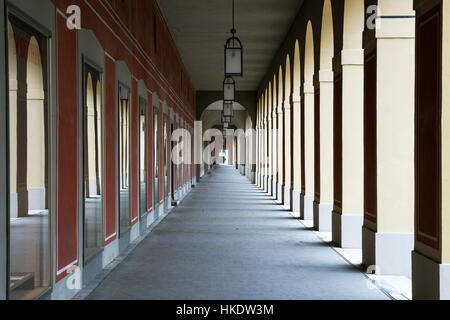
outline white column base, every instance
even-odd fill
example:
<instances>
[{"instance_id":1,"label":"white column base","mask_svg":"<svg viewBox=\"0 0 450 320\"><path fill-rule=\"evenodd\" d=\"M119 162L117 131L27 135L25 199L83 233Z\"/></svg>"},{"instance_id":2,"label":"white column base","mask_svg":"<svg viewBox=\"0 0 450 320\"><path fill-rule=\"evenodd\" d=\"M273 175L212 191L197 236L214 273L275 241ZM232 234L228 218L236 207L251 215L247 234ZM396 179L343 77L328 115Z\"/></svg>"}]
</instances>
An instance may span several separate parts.
<instances>
[{"instance_id":1,"label":"white column base","mask_svg":"<svg viewBox=\"0 0 450 320\"><path fill-rule=\"evenodd\" d=\"M303 195L302 193L301 198L301 215L300 215L302 220L313 220L313 210L314 196Z\"/></svg>"},{"instance_id":2,"label":"white column base","mask_svg":"<svg viewBox=\"0 0 450 320\"><path fill-rule=\"evenodd\" d=\"M274 179L272 182L272 190L271 194L276 200L278 197L278 193L277 195L278 190L277 186L278 184L276 180Z\"/></svg>"},{"instance_id":3,"label":"white column base","mask_svg":"<svg viewBox=\"0 0 450 320\"><path fill-rule=\"evenodd\" d=\"M300 214L301 208L301 190L293 190L292 193L292 211Z\"/></svg>"},{"instance_id":4,"label":"white column base","mask_svg":"<svg viewBox=\"0 0 450 320\"><path fill-rule=\"evenodd\" d=\"M284 188L282 184L280 183L278 183L277 186L277 199L279 203L283 205L284 203Z\"/></svg>"},{"instance_id":5,"label":"white column base","mask_svg":"<svg viewBox=\"0 0 450 320\"><path fill-rule=\"evenodd\" d=\"M332 217L333 205L331 204L321 204L315 201L314 202L314 218L313 216L314 224L314 229L320 232L331 232L332 228L331 226L332 222Z\"/></svg>"},{"instance_id":6,"label":"white column base","mask_svg":"<svg viewBox=\"0 0 450 320\"><path fill-rule=\"evenodd\" d=\"M450 264L440 264L413 250L412 255L412 282L413 300L450 300Z\"/></svg>"},{"instance_id":7,"label":"white column base","mask_svg":"<svg viewBox=\"0 0 450 320\"><path fill-rule=\"evenodd\" d=\"M288 210L292 210L292 189L288 186L284 186L284 205Z\"/></svg>"},{"instance_id":8,"label":"white column base","mask_svg":"<svg viewBox=\"0 0 450 320\"><path fill-rule=\"evenodd\" d=\"M363 265L367 267L376 266L375 270L378 275L391 275L411 277L411 253L414 248L414 233L385 233L375 232L364 226L362 228L362 259Z\"/></svg>"},{"instance_id":9,"label":"white column base","mask_svg":"<svg viewBox=\"0 0 450 320\"><path fill-rule=\"evenodd\" d=\"M268 195L271 195L272 193L272 189L273 185L272 180L269 176L268 178L267 185L267 191Z\"/></svg>"},{"instance_id":10,"label":"white column base","mask_svg":"<svg viewBox=\"0 0 450 320\"><path fill-rule=\"evenodd\" d=\"M363 223L363 215L343 215L334 211L332 213L332 240L334 244L338 247L345 248L361 248L362 244L362 234L361 230Z\"/></svg>"}]
</instances>

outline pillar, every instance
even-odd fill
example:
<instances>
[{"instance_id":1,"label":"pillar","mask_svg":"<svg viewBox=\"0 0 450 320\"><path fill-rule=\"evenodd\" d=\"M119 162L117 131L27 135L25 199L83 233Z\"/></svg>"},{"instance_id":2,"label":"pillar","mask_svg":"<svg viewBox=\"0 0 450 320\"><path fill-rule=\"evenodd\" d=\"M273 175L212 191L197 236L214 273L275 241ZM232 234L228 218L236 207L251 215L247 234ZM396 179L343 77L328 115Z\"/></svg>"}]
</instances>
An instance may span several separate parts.
<instances>
[{"instance_id":1,"label":"pillar","mask_svg":"<svg viewBox=\"0 0 450 320\"><path fill-rule=\"evenodd\" d=\"M315 168L314 161L315 150L314 141L315 137L314 122L315 118L314 95L314 87L312 83L304 83L304 90L305 114L304 124L305 122L305 173L304 171L305 179L305 191L302 195L303 199L302 202L303 204L301 212L301 219L308 220L313 220L313 208L315 188L315 183L314 178Z\"/></svg>"},{"instance_id":2,"label":"pillar","mask_svg":"<svg viewBox=\"0 0 450 320\"><path fill-rule=\"evenodd\" d=\"M414 243L414 129L415 22L412 0L399 0L395 2L379 1L380 12L376 30L366 30L364 35L365 51L365 180L364 224L362 232L363 265L376 267L377 274L381 274L411 276L411 253ZM395 18L386 18L386 16L395 16Z\"/></svg>"},{"instance_id":3,"label":"pillar","mask_svg":"<svg viewBox=\"0 0 450 320\"><path fill-rule=\"evenodd\" d=\"M285 179L284 178L284 165L283 161L285 156L284 149L283 138L284 132L284 128L283 124L284 120L283 107L283 103L280 101L278 105L277 114L278 112L278 129L277 133L278 139L278 162L277 160L278 166L278 182L277 189L278 199L281 204L285 204L284 199L285 199L284 194Z\"/></svg>"},{"instance_id":4,"label":"pillar","mask_svg":"<svg viewBox=\"0 0 450 320\"><path fill-rule=\"evenodd\" d=\"M344 12L344 44L342 52L333 58L333 66L335 74L334 103L335 107L335 152L334 156L335 172L335 183L334 208L332 216L332 240L337 246L345 248L361 248L361 230L363 222L364 198L363 200L364 180L364 146L363 142L364 132L363 117L364 59L364 52L362 48L362 32L365 24L364 13L364 0L346 0Z\"/></svg>"},{"instance_id":5,"label":"pillar","mask_svg":"<svg viewBox=\"0 0 450 320\"><path fill-rule=\"evenodd\" d=\"M292 148L293 154L293 179L292 206L292 211L300 216L300 207L301 185L302 170L301 165L301 106L300 95L293 94L293 120L291 123L295 124L292 129L293 131L293 144Z\"/></svg>"},{"instance_id":6,"label":"pillar","mask_svg":"<svg viewBox=\"0 0 450 320\"><path fill-rule=\"evenodd\" d=\"M334 90L333 79L333 70L322 69L319 73L319 88L320 92L319 97L320 102L318 107L320 111L319 124L320 129L319 144L320 155L319 159L320 175L319 179L320 183L316 188L319 192L318 200L314 204L314 228L319 231L326 232L331 231L331 219L333 208L334 184L333 169L333 156L334 152L333 148L334 134L333 136L334 125L333 120L334 116L333 95Z\"/></svg>"},{"instance_id":7,"label":"pillar","mask_svg":"<svg viewBox=\"0 0 450 320\"><path fill-rule=\"evenodd\" d=\"M292 164L292 143L291 139L292 135L291 122L291 111L292 113L291 105L290 96L286 97L283 104L284 114L284 161L285 172L284 183L284 203L291 211L292 209L293 190L292 185L292 174L291 170Z\"/></svg>"},{"instance_id":8,"label":"pillar","mask_svg":"<svg viewBox=\"0 0 450 320\"><path fill-rule=\"evenodd\" d=\"M272 196L276 199L278 199L278 171L278 134L278 119L277 106L274 102L272 111L272 123L273 127L272 134L272 174L273 178L272 183ZM274 101L275 103L275 91L274 93Z\"/></svg>"},{"instance_id":9,"label":"pillar","mask_svg":"<svg viewBox=\"0 0 450 320\"><path fill-rule=\"evenodd\" d=\"M450 102L447 88L450 86L450 3L445 0L416 0L413 5L417 15L416 26L416 84L415 88L416 122L416 128L415 199L415 243L412 258L413 299L433 299L450 300L450 200L448 196L450 189L450 169L448 165L450 158Z\"/></svg>"},{"instance_id":10,"label":"pillar","mask_svg":"<svg viewBox=\"0 0 450 320\"><path fill-rule=\"evenodd\" d=\"M344 50L338 58L342 58L342 100L341 104L342 110L341 116L342 126L340 134L342 135L341 155L341 200L339 205L334 207L332 222L333 242L340 247L349 248L361 248L361 230L363 218L363 156L364 152L363 137L363 98L364 60L363 50Z\"/></svg>"}]
</instances>

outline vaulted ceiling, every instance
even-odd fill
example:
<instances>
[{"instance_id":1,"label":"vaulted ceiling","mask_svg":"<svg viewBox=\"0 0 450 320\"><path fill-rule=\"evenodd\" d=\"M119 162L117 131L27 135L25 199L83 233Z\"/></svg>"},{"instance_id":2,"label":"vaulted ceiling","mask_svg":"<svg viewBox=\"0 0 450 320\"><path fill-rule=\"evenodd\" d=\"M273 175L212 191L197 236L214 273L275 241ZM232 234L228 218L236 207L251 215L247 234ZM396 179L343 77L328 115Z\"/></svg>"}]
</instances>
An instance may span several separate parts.
<instances>
[{"instance_id":1,"label":"vaulted ceiling","mask_svg":"<svg viewBox=\"0 0 450 320\"><path fill-rule=\"evenodd\" d=\"M224 76L224 43L229 36L232 25L232 0L157 0L161 9L196 90L221 90ZM283 41L302 5L304 0L235 0L237 36L241 39L244 47L244 78L236 78L237 90L256 90L267 70L277 50Z\"/></svg>"}]
</instances>

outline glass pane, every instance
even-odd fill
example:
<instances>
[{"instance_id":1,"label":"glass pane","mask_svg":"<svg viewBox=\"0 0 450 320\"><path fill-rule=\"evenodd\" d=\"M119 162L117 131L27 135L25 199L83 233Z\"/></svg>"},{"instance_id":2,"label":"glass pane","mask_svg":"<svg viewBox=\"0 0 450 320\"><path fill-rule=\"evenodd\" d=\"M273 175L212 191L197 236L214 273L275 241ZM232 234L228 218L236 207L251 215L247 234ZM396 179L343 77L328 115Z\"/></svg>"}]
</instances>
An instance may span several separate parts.
<instances>
[{"instance_id":1,"label":"glass pane","mask_svg":"<svg viewBox=\"0 0 450 320\"><path fill-rule=\"evenodd\" d=\"M9 231L10 249L9 263L10 273L10 299L33 299L50 286L50 265L49 216L49 194L48 129L48 108L47 39L39 33L12 16L8 17L8 41L9 51L8 55L9 75L9 122L10 148L9 152L10 192L10 227Z\"/></svg>"},{"instance_id":2,"label":"glass pane","mask_svg":"<svg viewBox=\"0 0 450 320\"><path fill-rule=\"evenodd\" d=\"M163 154L164 160L164 164L163 162L164 170L164 200L166 200L168 196L168 162L169 164L168 158L169 152L168 154L169 149L168 132L168 121L167 116L164 116L163 133L163 145L164 151L163 149L164 155ZM167 206L167 201L166 204Z\"/></svg>"},{"instance_id":3,"label":"glass pane","mask_svg":"<svg viewBox=\"0 0 450 320\"><path fill-rule=\"evenodd\" d=\"M154 178L154 209L156 212L156 208L159 207L159 171L159 162L160 164L159 157L159 119L158 110L156 109L154 110L153 119L153 135L154 139L153 144L153 156L154 162L153 160L154 166L153 170L154 174L153 176Z\"/></svg>"},{"instance_id":4,"label":"glass pane","mask_svg":"<svg viewBox=\"0 0 450 320\"><path fill-rule=\"evenodd\" d=\"M227 101L234 101L235 99L235 88L234 84L225 84L224 87L224 100Z\"/></svg>"},{"instance_id":5,"label":"glass pane","mask_svg":"<svg viewBox=\"0 0 450 320\"><path fill-rule=\"evenodd\" d=\"M84 67L84 79L85 83L84 88L84 99L85 103L83 124L84 128L84 231L84 261L86 261L100 251L103 246L103 193L102 170L103 153L102 142L102 94L100 73L86 64Z\"/></svg>"},{"instance_id":6,"label":"glass pane","mask_svg":"<svg viewBox=\"0 0 450 320\"><path fill-rule=\"evenodd\" d=\"M129 90L121 87L119 89L119 97L128 97L125 99L120 99L119 104L119 175L120 179L119 184L119 193L120 229L120 233L126 232L130 225L130 174L130 150L131 144L130 131L130 97Z\"/></svg>"},{"instance_id":7,"label":"glass pane","mask_svg":"<svg viewBox=\"0 0 450 320\"><path fill-rule=\"evenodd\" d=\"M141 100L140 103L140 126L139 124L140 130L139 138L140 140L140 211L141 217L145 216L147 212L148 207L147 206L147 149L147 120L146 116L147 112L147 105L145 101Z\"/></svg>"},{"instance_id":8,"label":"glass pane","mask_svg":"<svg viewBox=\"0 0 450 320\"><path fill-rule=\"evenodd\" d=\"M238 75L242 74L242 51L239 47L239 49L226 49L226 72L224 72L228 75Z\"/></svg>"}]
</instances>

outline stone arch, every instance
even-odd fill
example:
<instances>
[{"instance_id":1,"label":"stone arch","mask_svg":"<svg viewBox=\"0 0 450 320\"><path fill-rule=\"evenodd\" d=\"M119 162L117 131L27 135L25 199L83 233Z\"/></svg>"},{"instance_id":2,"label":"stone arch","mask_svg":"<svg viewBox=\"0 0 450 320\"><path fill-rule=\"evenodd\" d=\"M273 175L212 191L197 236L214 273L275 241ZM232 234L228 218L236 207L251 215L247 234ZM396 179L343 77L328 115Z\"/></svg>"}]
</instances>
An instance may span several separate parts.
<instances>
[{"instance_id":1,"label":"stone arch","mask_svg":"<svg viewBox=\"0 0 450 320\"><path fill-rule=\"evenodd\" d=\"M289 102L291 93L291 73L290 58L289 53L286 57L285 74L285 88L284 86L285 92L285 102Z\"/></svg>"},{"instance_id":2,"label":"stone arch","mask_svg":"<svg viewBox=\"0 0 450 320\"><path fill-rule=\"evenodd\" d=\"M343 50L362 49L362 41L364 26L364 20L365 16L364 9L364 0L345 0L344 11L344 19L343 42Z\"/></svg>"},{"instance_id":3,"label":"stone arch","mask_svg":"<svg viewBox=\"0 0 450 320\"><path fill-rule=\"evenodd\" d=\"M295 43L294 59L293 80L293 84L294 88L293 89L293 94L294 96L298 101L300 96L301 78L300 49L298 39Z\"/></svg>"},{"instance_id":4,"label":"stone arch","mask_svg":"<svg viewBox=\"0 0 450 320\"><path fill-rule=\"evenodd\" d=\"M312 25L311 21L308 21L306 33L305 48L305 56L304 77L305 85L311 85L313 84L313 80L315 68L314 49L314 41Z\"/></svg>"},{"instance_id":5,"label":"stone arch","mask_svg":"<svg viewBox=\"0 0 450 320\"><path fill-rule=\"evenodd\" d=\"M278 86L278 104L280 108L282 104L284 99L283 81L283 71L282 66L279 67Z\"/></svg>"},{"instance_id":6,"label":"stone arch","mask_svg":"<svg viewBox=\"0 0 450 320\"><path fill-rule=\"evenodd\" d=\"M334 39L333 20L333 16L331 2L330 0L325 0L324 4L322 20L321 40L320 59L320 70L332 70L332 60L334 53Z\"/></svg>"}]
</instances>

